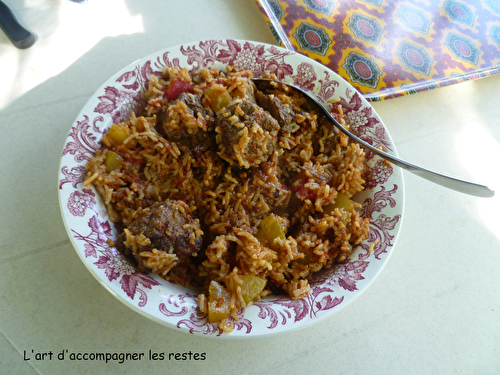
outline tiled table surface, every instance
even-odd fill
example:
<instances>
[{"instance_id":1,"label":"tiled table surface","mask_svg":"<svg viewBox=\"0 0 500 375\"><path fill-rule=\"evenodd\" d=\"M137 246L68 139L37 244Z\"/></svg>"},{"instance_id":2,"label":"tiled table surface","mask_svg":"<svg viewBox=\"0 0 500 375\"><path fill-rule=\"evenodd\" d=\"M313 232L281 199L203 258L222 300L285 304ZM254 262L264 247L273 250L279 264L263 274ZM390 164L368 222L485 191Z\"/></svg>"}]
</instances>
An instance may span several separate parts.
<instances>
[{"instance_id":1,"label":"tiled table surface","mask_svg":"<svg viewBox=\"0 0 500 375\"><path fill-rule=\"evenodd\" d=\"M57 193L57 173L62 147L73 120L93 92L114 73L140 57L169 46L197 40L217 38L247 39L274 44L274 39L253 0L167 1L112 0L79 5L70 1L28 0L22 2L4 0L39 37L34 47L19 51L0 33L0 197L0 374L116 374L230 374L292 374L296 373L341 374L497 374L500 370L500 232L499 228L500 196L482 200L447 190L405 172L406 198L403 225L396 248L383 273L359 299L332 317L302 331L263 340L228 341L191 336L159 325L128 309L101 287L73 251L60 216ZM500 75L373 104L389 130L402 157L462 177L500 186ZM206 352L205 361L156 361L148 360L117 362L55 360L55 355L65 349L71 352L107 351L112 352ZM54 359L35 360L35 353L53 351Z\"/></svg>"}]
</instances>

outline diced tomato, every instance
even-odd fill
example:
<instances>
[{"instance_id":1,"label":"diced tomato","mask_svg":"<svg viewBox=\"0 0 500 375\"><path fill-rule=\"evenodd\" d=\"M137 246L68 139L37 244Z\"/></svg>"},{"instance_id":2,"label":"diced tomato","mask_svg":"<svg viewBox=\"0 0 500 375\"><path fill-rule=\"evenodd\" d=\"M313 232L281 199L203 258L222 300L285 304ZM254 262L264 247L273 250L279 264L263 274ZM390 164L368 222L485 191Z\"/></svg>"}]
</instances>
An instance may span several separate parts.
<instances>
[{"instance_id":1,"label":"diced tomato","mask_svg":"<svg viewBox=\"0 0 500 375\"><path fill-rule=\"evenodd\" d=\"M317 197L317 194L311 191L305 187L305 182L300 182L302 183L292 185L290 190L297 193L301 198L302 199L308 199L312 201L315 201Z\"/></svg>"},{"instance_id":2,"label":"diced tomato","mask_svg":"<svg viewBox=\"0 0 500 375\"><path fill-rule=\"evenodd\" d=\"M145 163L145 161L138 158L130 157L126 157L125 160L126 162L140 166L143 166Z\"/></svg>"},{"instance_id":3,"label":"diced tomato","mask_svg":"<svg viewBox=\"0 0 500 375\"><path fill-rule=\"evenodd\" d=\"M181 93L189 91L192 87L192 82L186 82L179 79L175 79L166 90L166 93L168 100L175 100Z\"/></svg>"}]
</instances>

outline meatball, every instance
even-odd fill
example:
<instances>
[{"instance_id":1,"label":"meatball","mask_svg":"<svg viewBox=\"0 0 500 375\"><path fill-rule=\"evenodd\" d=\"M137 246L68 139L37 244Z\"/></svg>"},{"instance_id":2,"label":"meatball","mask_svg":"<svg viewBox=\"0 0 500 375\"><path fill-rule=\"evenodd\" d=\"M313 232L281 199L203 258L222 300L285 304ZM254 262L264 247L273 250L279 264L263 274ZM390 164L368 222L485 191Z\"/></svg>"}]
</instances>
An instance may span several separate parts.
<instances>
[{"instance_id":1,"label":"meatball","mask_svg":"<svg viewBox=\"0 0 500 375\"><path fill-rule=\"evenodd\" d=\"M257 102L262 108L270 113L272 117L276 119L281 127L289 126L294 120L294 112L290 105L283 103L278 96L265 94L260 91L256 91L256 98Z\"/></svg>"},{"instance_id":2,"label":"meatball","mask_svg":"<svg viewBox=\"0 0 500 375\"><path fill-rule=\"evenodd\" d=\"M278 134L280 127L276 119L257 105L248 100L243 100L230 105L224 109L218 112L215 122L216 139L219 149L218 153L220 157L228 162L232 165L248 168L258 165L268 159L270 155L274 152Z\"/></svg>"},{"instance_id":3,"label":"meatball","mask_svg":"<svg viewBox=\"0 0 500 375\"><path fill-rule=\"evenodd\" d=\"M189 138L201 134L203 136L208 128L213 125L213 118L211 109L206 108L202 105L200 97L196 95L184 92L180 94L176 100L170 103L158 118L157 125L160 133L170 140L177 141L181 139Z\"/></svg>"},{"instance_id":4,"label":"meatball","mask_svg":"<svg viewBox=\"0 0 500 375\"><path fill-rule=\"evenodd\" d=\"M132 221L118 238L117 248L127 255L133 257L137 262L139 270L144 271L156 270L150 259L154 258L168 263L169 269L179 262L184 260L190 256L196 255L201 249L203 241L199 220L193 217L186 202L176 200L168 200L164 202L156 202L152 206L138 210L138 216Z\"/></svg>"},{"instance_id":5,"label":"meatball","mask_svg":"<svg viewBox=\"0 0 500 375\"><path fill-rule=\"evenodd\" d=\"M334 123L326 116L322 114L319 114L317 120L318 126L318 130L315 135L314 150L315 154L317 155L321 153L328 156L335 150L338 142L340 131Z\"/></svg>"}]
</instances>

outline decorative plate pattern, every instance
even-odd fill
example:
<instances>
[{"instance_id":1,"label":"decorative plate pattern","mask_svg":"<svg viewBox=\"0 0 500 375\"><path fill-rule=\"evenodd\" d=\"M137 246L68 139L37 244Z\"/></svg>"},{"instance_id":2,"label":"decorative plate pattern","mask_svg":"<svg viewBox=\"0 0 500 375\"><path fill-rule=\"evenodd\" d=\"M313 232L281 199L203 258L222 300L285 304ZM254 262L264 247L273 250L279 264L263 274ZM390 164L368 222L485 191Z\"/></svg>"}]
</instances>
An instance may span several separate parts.
<instances>
[{"instance_id":1,"label":"decorative plate pattern","mask_svg":"<svg viewBox=\"0 0 500 375\"><path fill-rule=\"evenodd\" d=\"M500 38L498 30L500 23L500 2L496 0L477 1L473 0L441 0L419 1L407 0L393 1L371 0L255 0L265 18L271 26L277 41L286 48L303 54L323 64L340 75L350 83L369 101L382 100L500 73ZM365 60L356 59L360 61L368 61L377 68L364 64L371 72L379 71L380 80L365 79L368 70L352 67L353 54L362 55ZM320 38L304 38L303 28L314 31ZM329 46L326 50L312 48L314 40L321 41L322 46ZM404 49L411 45L410 56L404 56ZM412 56L423 63L412 61ZM273 15L278 8L279 14Z\"/></svg>"},{"instance_id":2,"label":"decorative plate pattern","mask_svg":"<svg viewBox=\"0 0 500 375\"><path fill-rule=\"evenodd\" d=\"M306 50L310 52L322 55L325 55L331 43L331 41L328 35L324 29L315 26L304 22L299 26L294 34L294 36L300 45L302 49Z\"/></svg>"},{"instance_id":3,"label":"decorative plate pattern","mask_svg":"<svg viewBox=\"0 0 500 375\"><path fill-rule=\"evenodd\" d=\"M432 60L424 49L416 45L403 41L398 47L396 54L399 59L407 69L411 70L418 73L424 74L428 74L431 68Z\"/></svg>"},{"instance_id":4,"label":"decorative plate pattern","mask_svg":"<svg viewBox=\"0 0 500 375\"><path fill-rule=\"evenodd\" d=\"M376 87L379 81L379 79L382 73L373 59L363 55L355 52L351 52L347 57L343 66L345 70L350 78L352 82L356 82L364 85L370 87Z\"/></svg>"},{"instance_id":5,"label":"decorative plate pattern","mask_svg":"<svg viewBox=\"0 0 500 375\"><path fill-rule=\"evenodd\" d=\"M404 202L403 181L400 170L378 159L370 160L367 190L355 196L362 206L362 216L371 218L369 239L357 247L350 258L343 263L315 275L309 297L296 301L286 298L269 297L240 312L232 333L223 335L216 324L210 324L205 315L200 313L196 306L197 292L194 288L187 289L163 280L155 275L138 272L107 242L108 238L116 239L117 232L109 221L102 200L95 190L83 188L85 165L98 147L102 134L114 123L122 120L133 110L144 104L142 97L145 84L151 76L160 74L163 65L185 67L191 70L209 67L224 69L227 64L253 71L257 77L268 71L311 92L324 101L338 99L344 110L346 119L354 132L375 146L385 147L390 152L396 153L391 139L377 115L367 102L355 89L336 74L322 65L299 54L274 46L254 42L234 40L208 40L167 49L143 58L120 71L105 83L90 99L73 124L63 149L59 173L59 194L62 216L70 238L80 258L97 280L117 298L132 309L161 324L194 334L227 338L261 337L288 332L304 327L334 313L346 305L366 289L383 268L392 252L401 223Z\"/></svg>"},{"instance_id":6,"label":"decorative plate pattern","mask_svg":"<svg viewBox=\"0 0 500 375\"><path fill-rule=\"evenodd\" d=\"M381 37L383 33L382 29L375 18L365 16L365 15L354 13L350 18L347 25L351 30L354 33L355 37L375 44L379 43Z\"/></svg>"},{"instance_id":7,"label":"decorative plate pattern","mask_svg":"<svg viewBox=\"0 0 500 375\"><path fill-rule=\"evenodd\" d=\"M398 18L403 24L404 28L423 34L427 34L431 25L431 21L425 12L419 9L407 4L401 4L398 10L397 14Z\"/></svg>"}]
</instances>

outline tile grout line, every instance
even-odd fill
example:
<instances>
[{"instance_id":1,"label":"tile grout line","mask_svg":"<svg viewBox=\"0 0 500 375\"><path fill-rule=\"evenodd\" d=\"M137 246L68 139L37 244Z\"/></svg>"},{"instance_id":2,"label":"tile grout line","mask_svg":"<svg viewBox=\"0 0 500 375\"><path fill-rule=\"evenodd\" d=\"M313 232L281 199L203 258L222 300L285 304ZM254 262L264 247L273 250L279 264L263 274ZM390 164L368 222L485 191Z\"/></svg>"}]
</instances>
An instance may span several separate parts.
<instances>
[{"instance_id":1,"label":"tile grout line","mask_svg":"<svg viewBox=\"0 0 500 375\"><path fill-rule=\"evenodd\" d=\"M21 259L25 257L45 251L61 245L69 244L70 240L68 239L63 241L62 241L49 245L29 251L22 254L16 255L11 256L0 260L0 265L7 263L11 261Z\"/></svg>"},{"instance_id":2,"label":"tile grout line","mask_svg":"<svg viewBox=\"0 0 500 375\"><path fill-rule=\"evenodd\" d=\"M22 356L21 352L20 352L8 337L6 336L4 332L0 332L1 334L15 350L21 356ZM32 363L25 361L23 362L27 362L36 373L41 375L41 373L34 367Z\"/></svg>"},{"instance_id":3,"label":"tile grout line","mask_svg":"<svg viewBox=\"0 0 500 375\"><path fill-rule=\"evenodd\" d=\"M89 93L87 94L82 94L67 98L63 98L48 102L30 106L24 108L24 110L34 109L35 108L39 108L56 104L58 104L73 100L80 98L87 98L87 101L91 97L93 93ZM6 106L2 108L0 106L0 112L4 115L20 111L17 109L13 109L9 110L10 105L15 103L17 99L12 102L13 103L8 103Z\"/></svg>"}]
</instances>

